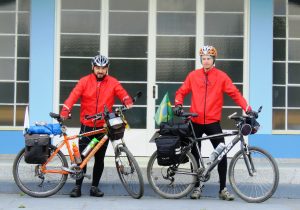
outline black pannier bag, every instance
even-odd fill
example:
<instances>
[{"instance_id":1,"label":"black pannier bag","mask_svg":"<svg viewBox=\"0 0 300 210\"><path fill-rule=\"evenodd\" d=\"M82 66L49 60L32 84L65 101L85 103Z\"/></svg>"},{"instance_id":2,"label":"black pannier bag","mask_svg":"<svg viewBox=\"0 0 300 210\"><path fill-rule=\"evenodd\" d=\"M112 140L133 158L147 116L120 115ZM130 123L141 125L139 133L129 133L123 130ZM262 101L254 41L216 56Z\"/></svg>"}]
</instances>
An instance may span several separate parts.
<instances>
[{"instance_id":1,"label":"black pannier bag","mask_svg":"<svg viewBox=\"0 0 300 210\"><path fill-rule=\"evenodd\" d=\"M170 166L170 165L178 163L180 159L181 153L181 140L179 136L159 136L155 141L157 149L157 159L158 165L165 166Z\"/></svg>"},{"instance_id":2,"label":"black pannier bag","mask_svg":"<svg viewBox=\"0 0 300 210\"><path fill-rule=\"evenodd\" d=\"M51 142L51 138L46 134L31 134L33 135L26 134L25 137L25 152L24 159L25 157L25 162L31 164L41 164L45 163L49 156L49 146Z\"/></svg>"},{"instance_id":3,"label":"black pannier bag","mask_svg":"<svg viewBox=\"0 0 300 210\"><path fill-rule=\"evenodd\" d=\"M192 134L191 129L189 125L190 124L184 123L178 123L166 122L162 122L160 125L160 129L159 133L162 135L170 135L184 137L190 137Z\"/></svg>"}]
</instances>

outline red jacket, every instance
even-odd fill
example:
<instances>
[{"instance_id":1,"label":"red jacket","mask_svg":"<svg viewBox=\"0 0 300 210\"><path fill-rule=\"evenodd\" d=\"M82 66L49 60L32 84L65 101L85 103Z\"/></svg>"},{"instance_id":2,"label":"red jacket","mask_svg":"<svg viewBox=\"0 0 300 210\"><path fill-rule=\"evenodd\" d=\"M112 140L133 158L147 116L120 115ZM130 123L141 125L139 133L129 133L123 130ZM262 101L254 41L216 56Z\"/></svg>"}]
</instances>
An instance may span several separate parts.
<instances>
[{"instance_id":1,"label":"red jacket","mask_svg":"<svg viewBox=\"0 0 300 210\"><path fill-rule=\"evenodd\" d=\"M114 101L114 97L116 96L123 102L129 97L130 97L126 91L121 85L118 80L111 76L106 75L103 81L97 81L96 76L92 73L80 79L64 103L64 106L71 111L73 105L77 102L79 98L81 99L80 114L80 122L85 125L90 127L94 127L94 123L91 119L89 120L85 120L85 115L93 115L100 112L104 112L104 104L111 112ZM96 127L100 127L104 125L104 120L98 120L96 123Z\"/></svg>"},{"instance_id":2,"label":"red jacket","mask_svg":"<svg viewBox=\"0 0 300 210\"><path fill-rule=\"evenodd\" d=\"M232 81L226 73L214 67L214 68L205 73L203 68L190 72L182 85L176 92L175 101L175 105L183 104L184 98L188 93L192 93L191 99L191 103L190 112L198 113L199 117L192 118L192 121L199 124L208 124L216 122L221 120L223 101L223 93L227 93L235 102L238 105L242 107L242 109L246 111L247 105L246 101Z\"/></svg>"}]
</instances>

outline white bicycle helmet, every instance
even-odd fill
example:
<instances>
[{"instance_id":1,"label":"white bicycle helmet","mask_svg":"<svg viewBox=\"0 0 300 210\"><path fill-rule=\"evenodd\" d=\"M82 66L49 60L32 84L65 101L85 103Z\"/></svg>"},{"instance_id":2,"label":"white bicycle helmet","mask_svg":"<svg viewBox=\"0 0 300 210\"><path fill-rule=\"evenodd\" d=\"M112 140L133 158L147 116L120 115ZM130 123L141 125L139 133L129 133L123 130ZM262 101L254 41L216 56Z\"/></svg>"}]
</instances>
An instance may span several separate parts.
<instances>
[{"instance_id":1,"label":"white bicycle helmet","mask_svg":"<svg viewBox=\"0 0 300 210\"><path fill-rule=\"evenodd\" d=\"M106 57L102 55L98 55L94 57L91 62L92 66L106 67L109 66L109 59Z\"/></svg>"}]
</instances>

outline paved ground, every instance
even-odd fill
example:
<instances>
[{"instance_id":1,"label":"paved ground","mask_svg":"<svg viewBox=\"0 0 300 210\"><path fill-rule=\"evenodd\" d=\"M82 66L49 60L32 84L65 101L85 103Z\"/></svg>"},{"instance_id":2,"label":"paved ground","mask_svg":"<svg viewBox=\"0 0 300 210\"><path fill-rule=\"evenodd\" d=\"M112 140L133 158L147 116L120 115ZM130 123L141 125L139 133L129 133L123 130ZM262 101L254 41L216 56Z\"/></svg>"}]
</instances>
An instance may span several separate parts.
<instances>
[{"instance_id":1,"label":"paved ground","mask_svg":"<svg viewBox=\"0 0 300 210\"><path fill-rule=\"evenodd\" d=\"M257 204L253 204L247 203L239 199L231 202L218 200L218 199L205 197L198 200L183 199L175 200L169 200L148 196L142 197L139 201L128 196L105 196L102 198L96 198L88 196L83 196L79 198L70 198L65 195L57 195L47 198L33 198L26 195L14 194L0 194L0 210L21 210L19 209L34 210L90 210L170 210L218 210L216 209L226 210L300 210L300 199L277 199L273 198L263 203Z\"/></svg>"}]
</instances>

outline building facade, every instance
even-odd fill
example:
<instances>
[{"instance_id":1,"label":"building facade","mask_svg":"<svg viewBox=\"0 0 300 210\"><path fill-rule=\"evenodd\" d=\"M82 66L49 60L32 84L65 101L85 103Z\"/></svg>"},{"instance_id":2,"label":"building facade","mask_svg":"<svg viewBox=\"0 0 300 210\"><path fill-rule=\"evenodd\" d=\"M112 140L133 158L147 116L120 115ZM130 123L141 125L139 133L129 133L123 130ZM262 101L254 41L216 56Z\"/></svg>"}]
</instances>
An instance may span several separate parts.
<instances>
[{"instance_id":1,"label":"building facade","mask_svg":"<svg viewBox=\"0 0 300 210\"><path fill-rule=\"evenodd\" d=\"M227 73L254 109L264 106L259 119L261 128L258 134L247 137L250 144L260 146L268 150L276 157L300 158L297 148L300 144L300 102L297 98L300 87L300 30L298 26L300 22L300 3L296 0L128 0L7 0L0 3L0 125L0 154L17 153L24 145L22 133L25 107L29 105L31 123L41 120L51 122L48 112L59 112L64 101L80 77L91 72L90 59L99 53L108 56L111 61L109 74L118 78L132 96L138 91L143 91L143 96L126 115L131 127L124 138L135 156L149 156L156 147L148 142L156 128L154 120L155 111L164 95L167 91L173 104L176 89L180 86L188 73L201 66L198 51L202 45L214 45L219 53L216 66ZM222 125L225 130L234 129L234 124L226 117L232 113L241 111L227 95L225 98ZM70 133L77 133L79 129L79 101L72 110L73 118L67 123ZM212 147L205 143L203 148L205 156L211 152ZM188 110L190 97L186 97L184 107Z\"/></svg>"}]
</instances>

